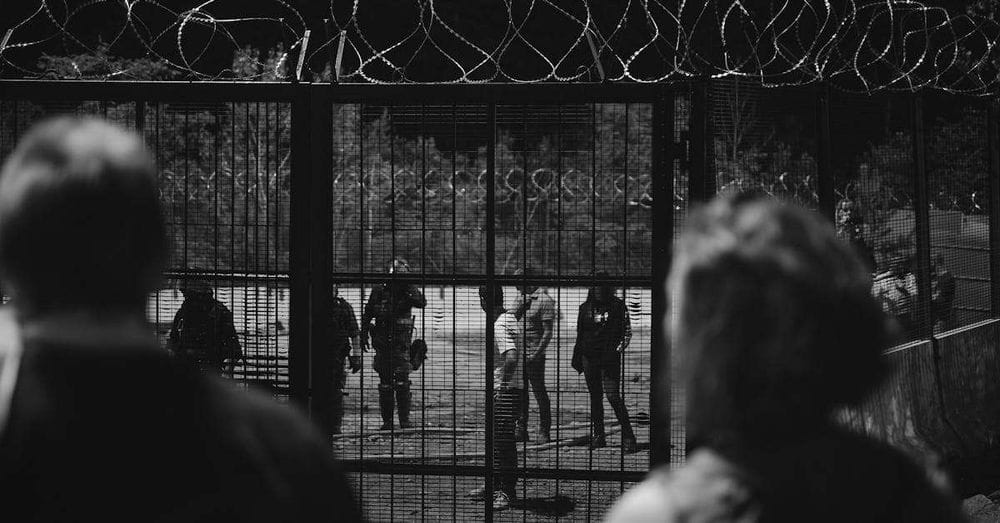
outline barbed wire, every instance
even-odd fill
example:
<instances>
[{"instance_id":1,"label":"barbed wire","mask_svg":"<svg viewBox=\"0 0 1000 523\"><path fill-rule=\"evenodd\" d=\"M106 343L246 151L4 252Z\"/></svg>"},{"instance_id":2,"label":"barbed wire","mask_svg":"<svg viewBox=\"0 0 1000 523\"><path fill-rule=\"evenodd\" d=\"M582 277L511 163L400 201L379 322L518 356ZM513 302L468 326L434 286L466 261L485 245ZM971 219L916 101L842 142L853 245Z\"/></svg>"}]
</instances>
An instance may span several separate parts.
<instances>
[{"instance_id":1,"label":"barbed wire","mask_svg":"<svg viewBox=\"0 0 1000 523\"><path fill-rule=\"evenodd\" d=\"M259 0L234 7L219 0L190 1L182 10L156 0L37 0L37 9L12 23L0 42L0 62L7 75L35 78L60 74L40 68L37 56L56 47L64 56L95 55L107 62L98 70L78 70L80 78L143 79L136 61L115 59L116 52L134 55L138 49L182 78L260 80L297 76L299 69L288 66L301 58L305 77L376 83L572 82L577 81L672 82L698 77L748 77L768 86L798 85L826 80L847 91L862 92L929 88L985 96L999 93L997 69L1000 29L988 2L961 14L914 0L857 0L834 3L824 0L668 2L664 0L628 0L621 2L539 0L441 3L434 0L329 2L323 9L296 7L284 0ZM241 54L263 43L274 44L275 54ZM243 56L243 66L234 66L235 55Z\"/></svg>"}]
</instances>

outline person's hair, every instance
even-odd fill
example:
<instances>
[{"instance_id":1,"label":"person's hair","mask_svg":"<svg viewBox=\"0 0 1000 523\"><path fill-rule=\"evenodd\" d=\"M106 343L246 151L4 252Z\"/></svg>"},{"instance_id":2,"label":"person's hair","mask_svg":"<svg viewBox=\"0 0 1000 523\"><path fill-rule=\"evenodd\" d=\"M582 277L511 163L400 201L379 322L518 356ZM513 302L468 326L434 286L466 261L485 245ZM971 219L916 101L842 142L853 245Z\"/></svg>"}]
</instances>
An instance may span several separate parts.
<instances>
[{"instance_id":1,"label":"person's hair","mask_svg":"<svg viewBox=\"0 0 1000 523\"><path fill-rule=\"evenodd\" d=\"M481 305L484 311L488 313L496 314L503 308L504 302L503 288L499 283L492 284L493 295L492 312L488 307L490 306L489 297L490 286L485 285L479 286L479 296L481 301Z\"/></svg>"},{"instance_id":2,"label":"person's hair","mask_svg":"<svg viewBox=\"0 0 1000 523\"><path fill-rule=\"evenodd\" d=\"M39 123L26 134L0 170L0 277L12 291L21 314L80 308L117 309L141 307L147 295L158 287L168 251L168 245L152 159L139 137L100 120L63 117Z\"/></svg>"},{"instance_id":3,"label":"person's hair","mask_svg":"<svg viewBox=\"0 0 1000 523\"><path fill-rule=\"evenodd\" d=\"M859 403L881 380L885 368L880 355L888 340L886 319L871 293L871 277L851 247L837 239L833 226L814 213L791 204L743 195L717 199L691 215L678 242L669 280L670 295L676 299L672 338L681 352L688 388L688 433L697 444L724 445L729 441L768 441L775 442L826 425L836 406Z\"/></svg>"},{"instance_id":4,"label":"person's hair","mask_svg":"<svg viewBox=\"0 0 1000 523\"><path fill-rule=\"evenodd\" d=\"M591 289L588 289L587 296L587 301L592 301L597 299L593 291L593 287L596 287L609 296L613 296L615 291L614 287L610 284L606 282L600 282L593 285ZM594 278L599 279L606 280L610 278L610 274L605 271L599 271L594 273Z\"/></svg>"}]
</instances>

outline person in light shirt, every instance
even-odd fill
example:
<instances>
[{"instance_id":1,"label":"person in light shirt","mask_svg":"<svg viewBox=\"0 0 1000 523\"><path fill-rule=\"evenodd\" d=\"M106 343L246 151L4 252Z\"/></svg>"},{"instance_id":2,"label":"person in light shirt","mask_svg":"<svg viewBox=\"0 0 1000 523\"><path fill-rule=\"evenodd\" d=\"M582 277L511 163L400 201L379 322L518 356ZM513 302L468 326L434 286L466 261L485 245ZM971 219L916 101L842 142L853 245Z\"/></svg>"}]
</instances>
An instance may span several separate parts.
<instances>
[{"instance_id":1,"label":"person in light shirt","mask_svg":"<svg viewBox=\"0 0 1000 523\"><path fill-rule=\"evenodd\" d=\"M504 306L504 294L501 286L494 285L490 297L490 288L484 285L479 288L480 303L487 316L487 322L492 320L494 361L494 446L493 458L494 469L501 472L494 477L493 510L501 510L508 508L512 500L516 498L516 477L513 471L517 464L515 429L524 391L524 378L521 352L524 345L518 322ZM470 491L470 497L485 500L486 486Z\"/></svg>"}]
</instances>

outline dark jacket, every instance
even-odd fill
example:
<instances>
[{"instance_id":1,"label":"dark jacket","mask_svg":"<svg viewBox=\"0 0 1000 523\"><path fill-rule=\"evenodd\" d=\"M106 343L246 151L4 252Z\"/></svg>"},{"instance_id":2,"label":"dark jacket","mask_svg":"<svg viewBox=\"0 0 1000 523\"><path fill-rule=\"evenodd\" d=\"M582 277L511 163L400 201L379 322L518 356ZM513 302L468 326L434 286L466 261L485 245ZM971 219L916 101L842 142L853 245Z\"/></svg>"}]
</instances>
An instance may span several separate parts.
<instances>
[{"instance_id":1,"label":"dark jacket","mask_svg":"<svg viewBox=\"0 0 1000 523\"><path fill-rule=\"evenodd\" d=\"M701 521L754 523L806 521L813 522L944 523L965 521L957 500L949 493L941 474L929 472L895 449L868 438L835 429L824 434L781 445L769 452L743 452L730 456L709 448L695 449L681 468L671 471L666 467L653 471L645 481L625 494L606 517L606 522L678 522Z\"/></svg>"},{"instance_id":2,"label":"dark jacket","mask_svg":"<svg viewBox=\"0 0 1000 523\"><path fill-rule=\"evenodd\" d=\"M632 336L629 316L623 300L614 296L609 301L599 302L589 295L587 300L580 306L577 324L577 337L573 353L574 367L581 357L590 362L604 365L617 363L620 357L618 348L627 346Z\"/></svg>"},{"instance_id":3,"label":"dark jacket","mask_svg":"<svg viewBox=\"0 0 1000 523\"><path fill-rule=\"evenodd\" d=\"M218 372L227 360L236 361L243 355L235 327L232 313L225 305L210 295L193 293L186 297L174 318L168 341L168 348L178 357L188 362L203 368L209 368Z\"/></svg>"},{"instance_id":4,"label":"dark jacket","mask_svg":"<svg viewBox=\"0 0 1000 523\"><path fill-rule=\"evenodd\" d=\"M5 514L13 521L356 521L360 519L350 488L327 446L304 417L258 394L240 392L167 356L150 336L149 343L124 343L112 339L100 344L27 339L12 401L9 422L0 438L0 486Z\"/></svg>"},{"instance_id":5,"label":"dark jacket","mask_svg":"<svg viewBox=\"0 0 1000 523\"><path fill-rule=\"evenodd\" d=\"M338 297L334 299L330 329L331 327L330 339L333 340L334 357L341 360L349 355L350 349L350 339L359 334L358 324L353 307L344 298Z\"/></svg>"},{"instance_id":6,"label":"dark jacket","mask_svg":"<svg viewBox=\"0 0 1000 523\"><path fill-rule=\"evenodd\" d=\"M362 327L369 325L374 320L377 327L382 328L394 324L396 320L409 318L412 314L412 308L424 308L426 304L426 299L422 292L414 285L391 282L385 285L374 288L364 308L362 320Z\"/></svg>"}]
</instances>

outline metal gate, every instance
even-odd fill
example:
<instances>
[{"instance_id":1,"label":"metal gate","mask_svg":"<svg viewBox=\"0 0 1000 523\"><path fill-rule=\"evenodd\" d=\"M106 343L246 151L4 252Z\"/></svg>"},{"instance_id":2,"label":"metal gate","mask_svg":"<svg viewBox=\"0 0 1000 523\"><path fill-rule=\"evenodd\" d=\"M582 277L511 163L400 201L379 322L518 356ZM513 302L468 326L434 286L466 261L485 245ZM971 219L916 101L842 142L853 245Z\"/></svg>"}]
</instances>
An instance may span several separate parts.
<instances>
[{"instance_id":1,"label":"metal gate","mask_svg":"<svg viewBox=\"0 0 1000 523\"><path fill-rule=\"evenodd\" d=\"M502 517L596 519L625 488L642 478L651 465L684 459L682 405L670 403L669 359L661 329L665 300L662 291L675 215L685 212L687 116L691 114L687 92L649 85L479 85L421 86L119 83L0 81L0 154L6 154L26 127L43 116L59 113L96 114L141 132L158 158L161 192L175 248L165 285L149 302L150 318L164 336L181 301L181 281L206 282L234 315L247 358L238 365L233 380L293 400L308 410L319 426L328 429L339 358L333 354L331 323L334 286L360 319L372 292L386 281L388 261L405 257L413 272L395 278L418 287L428 305L414 312L414 336L428 342L429 360L409 376L414 428L382 431L373 353L363 354L363 371L345 377L343 433L333 437L333 448L351 475L365 511L372 520L492 519L491 503L464 498L467 491L493 480L494 404L492 333L478 299L478 287L499 284L510 298L525 286L541 288L554 302L552 335L542 367L551 410L551 442L537 443L540 403L531 393L527 405L529 440L517 443L518 499ZM602 396L608 446L590 449L592 399L585 378L571 367L580 305L594 285L609 285L625 304L631 320L631 340L614 375L590 383L619 391L628 414L620 421ZM637 453L621 450L622 425L626 418L638 437Z\"/></svg>"}]
</instances>

